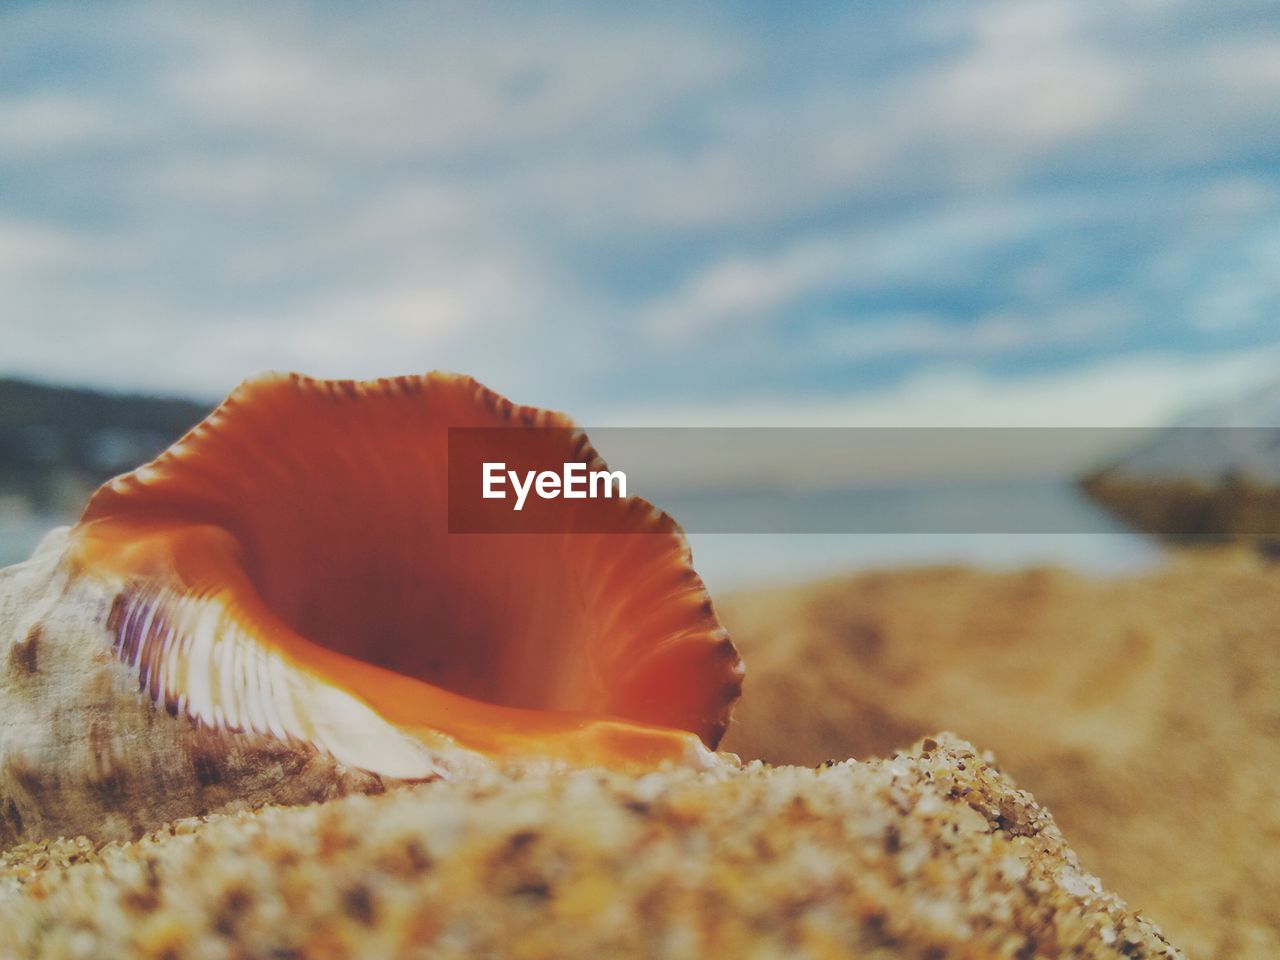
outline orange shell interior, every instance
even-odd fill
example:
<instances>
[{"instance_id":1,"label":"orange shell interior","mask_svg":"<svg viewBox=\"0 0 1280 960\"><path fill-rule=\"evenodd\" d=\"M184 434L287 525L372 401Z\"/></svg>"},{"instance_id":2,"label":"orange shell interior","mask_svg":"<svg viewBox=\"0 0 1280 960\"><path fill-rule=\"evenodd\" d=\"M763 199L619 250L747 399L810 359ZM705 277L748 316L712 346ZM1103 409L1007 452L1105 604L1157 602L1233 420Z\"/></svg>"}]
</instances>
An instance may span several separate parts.
<instances>
[{"instance_id":1,"label":"orange shell interior","mask_svg":"<svg viewBox=\"0 0 1280 960\"><path fill-rule=\"evenodd\" d=\"M686 758L692 746L716 747L741 689L742 664L693 568L683 534L670 518L640 499L593 501L590 509L611 511L612 523L586 532L456 534L447 529L449 427L548 427L536 435L548 463L603 462L566 417L513 404L465 376L433 374L365 382L317 380L296 375L272 375L242 384L211 416L155 461L100 488L77 525L77 561L88 572L189 602L215 597L254 639L300 669L357 697L393 725L426 740L442 733L463 747L495 757L545 757L625 769ZM182 638L166 634L143 639L180 651ZM151 684L153 695L180 703L181 692Z\"/></svg>"}]
</instances>

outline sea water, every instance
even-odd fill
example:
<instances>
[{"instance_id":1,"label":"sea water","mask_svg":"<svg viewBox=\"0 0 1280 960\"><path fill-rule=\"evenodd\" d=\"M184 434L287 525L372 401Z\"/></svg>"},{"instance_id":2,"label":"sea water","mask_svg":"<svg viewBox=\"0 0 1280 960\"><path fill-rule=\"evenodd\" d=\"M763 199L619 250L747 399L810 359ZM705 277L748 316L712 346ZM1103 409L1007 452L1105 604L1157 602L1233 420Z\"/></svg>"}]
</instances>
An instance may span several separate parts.
<instances>
[{"instance_id":1,"label":"sea water","mask_svg":"<svg viewBox=\"0 0 1280 960\"><path fill-rule=\"evenodd\" d=\"M8 515L0 514L0 568L27 559L44 534L54 527L71 522L73 518L69 518L37 513L33 514Z\"/></svg>"}]
</instances>

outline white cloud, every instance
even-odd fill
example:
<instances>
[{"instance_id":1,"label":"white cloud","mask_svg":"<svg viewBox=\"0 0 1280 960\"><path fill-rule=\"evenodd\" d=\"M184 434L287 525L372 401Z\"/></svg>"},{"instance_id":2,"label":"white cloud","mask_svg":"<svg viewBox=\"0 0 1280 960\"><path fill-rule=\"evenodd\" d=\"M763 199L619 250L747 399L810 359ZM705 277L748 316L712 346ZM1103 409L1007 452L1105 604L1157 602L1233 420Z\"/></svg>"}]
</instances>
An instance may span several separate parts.
<instances>
[{"instance_id":1,"label":"white cloud","mask_svg":"<svg viewBox=\"0 0 1280 960\"><path fill-rule=\"evenodd\" d=\"M1018 147L1017 158L1101 131L1130 115L1141 69L1132 58L1093 43L1091 5L1055 0L1005 0L981 6L965 25L969 40L967 49L951 61L924 71L898 95L903 116L911 116L918 127L911 139L928 130L944 141L980 148L982 156L969 154L965 161L999 163L1006 150Z\"/></svg>"},{"instance_id":2,"label":"white cloud","mask_svg":"<svg viewBox=\"0 0 1280 960\"><path fill-rule=\"evenodd\" d=\"M61 271L75 269L90 255L90 244L73 231L58 228L50 224L32 220L0 219L0 276L11 282L26 282L44 279Z\"/></svg>"},{"instance_id":3,"label":"white cloud","mask_svg":"<svg viewBox=\"0 0 1280 960\"><path fill-rule=\"evenodd\" d=\"M0 56L20 82L0 103L0 173L15 184L0 201L0 272L5 368L82 381L215 393L257 367L295 365L349 372L461 365L526 393L595 404L611 388L676 382L690 343L707 352L701 388L803 390L815 358L904 359L903 369L1062 347L1107 351L1134 324L1231 332L1233 316L1265 317L1278 269L1257 199L1276 191L1269 172L1202 171L1274 149L1277 48L1257 30L1180 31L1165 7L1119 9L1100 0L1003 0L926 13L906 6L860 33L834 19L825 62L785 36L726 14L582 10L541 13L374 3L358 13L297 3L248 8L135 4L108 18L56 3L4 14ZM1007 308L888 305L865 317L833 317L808 340L782 324L824 297L930 287L974 301L989 288L1010 294ZM1085 245L1101 230L1120 251L1109 289L1095 290L1065 241ZM962 399L969 372L907 380L926 397L943 381ZM1190 202L1209 177L1253 186ZM70 50L60 71L28 51ZM1158 315L1151 289L1190 317ZM1234 267L1210 263L1213 251L1229 250ZM875 325L839 333L846 320Z\"/></svg>"},{"instance_id":4,"label":"white cloud","mask_svg":"<svg viewBox=\"0 0 1280 960\"><path fill-rule=\"evenodd\" d=\"M180 290L138 289L130 283L88 300L80 289L33 283L10 287L0 322L0 340L6 344L5 367L8 371L127 389L146 388L216 398L255 371L288 368L326 377L372 377L437 369L462 369L526 391L546 370L537 365L539 341L547 336L535 318L575 308L562 303L563 290L548 281L549 271L533 260L497 253L485 259L450 260L417 270L402 269L359 283L345 277L317 278L316 291L271 308L251 309L183 304ZM184 323L167 322L181 310ZM0 229L0 255L4 249L4 231Z\"/></svg>"},{"instance_id":5,"label":"white cloud","mask_svg":"<svg viewBox=\"0 0 1280 960\"><path fill-rule=\"evenodd\" d=\"M767 318L783 309L800 297L838 282L849 263L848 244L835 240L804 243L777 256L756 259L738 258L713 265L667 299L652 306L642 323L657 339L669 341L703 334L709 329Z\"/></svg>"},{"instance_id":6,"label":"white cloud","mask_svg":"<svg viewBox=\"0 0 1280 960\"><path fill-rule=\"evenodd\" d=\"M241 209L270 207L277 209L321 202L339 188L338 176L331 166L306 157L264 150L216 155L190 148L138 161L138 177L132 184L139 203L144 204L148 198L162 197L168 203L181 205L185 208Z\"/></svg>"},{"instance_id":7,"label":"white cloud","mask_svg":"<svg viewBox=\"0 0 1280 960\"><path fill-rule=\"evenodd\" d=\"M726 41L672 18L536 16L475 6L464 16L415 5L369 10L357 23L345 22L338 30L330 18L293 5L248 21L237 13L208 11L170 23L169 34L193 52L167 80L177 102L200 122L335 156L366 160L415 153L431 155L570 141L589 126L593 136L630 132L677 99L718 83L737 67L742 57Z\"/></svg>"},{"instance_id":8,"label":"white cloud","mask_svg":"<svg viewBox=\"0 0 1280 960\"><path fill-rule=\"evenodd\" d=\"M827 360L869 362L896 357L912 357L929 360L992 359L1046 348L1094 346L1121 332L1133 321L1129 309L1114 303L1088 300L1041 315L1022 315L1014 313L997 313L962 322L949 321L927 314L876 315L856 323L830 324L820 329L804 347L812 352L812 362Z\"/></svg>"},{"instance_id":9,"label":"white cloud","mask_svg":"<svg viewBox=\"0 0 1280 960\"><path fill-rule=\"evenodd\" d=\"M1105 358L1048 373L994 375L963 367L934 365L888 386L806 396L799 391L717 404L641 405L613 409L592 422L616 426L955 427L1113 427L1140 428L1164 425L1189 412L1273 381L1280 361L1280 345L1271 348L1225 351L1204 357L1152 352Z\"/></svg>"},{"instance_id":10,"label":"white cloud","mask_svg":"<svg viewBox=\"0 0 1280 960\"><path fill-rule=\"evenodd\" d=\"M116 126L111 109L91 98L80 95L41 92L27 95L11 95L0 98L0 150L10 158L21 157L31 160L47 158L68 150L102 146L115 139Z\"/></svg>"},{"instance_id":11,"label":"white cloud","mask_svg":"<svg viewBox=\"0 0 1280 960\"><path fill-rule=\"evenodd\" d=\"M1047 229L1063 230L1098 214L1092 205L1001 199L995 202L958 204L884 225L802 239L783 248L752 256L735 256L712 264L645 310L641 323L662 343L697 338L726 327L739 328L776 317L818 295L870 290L888 285L950 280L959 283L981 271L983 259L1012 243L1036 237ZM911 323L898 332L886 332L889 338L905 337Z\"/></svg>"}]
</instances>

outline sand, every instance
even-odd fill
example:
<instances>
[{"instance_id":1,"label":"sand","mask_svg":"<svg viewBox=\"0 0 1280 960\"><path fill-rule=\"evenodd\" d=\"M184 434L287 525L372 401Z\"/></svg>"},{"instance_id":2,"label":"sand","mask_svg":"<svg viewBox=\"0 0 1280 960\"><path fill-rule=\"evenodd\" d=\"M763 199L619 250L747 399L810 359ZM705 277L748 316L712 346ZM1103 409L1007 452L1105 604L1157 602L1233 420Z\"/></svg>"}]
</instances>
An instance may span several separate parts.
<instances>
[{"instance_id":1,"label":"sand","mask_svg":"<svg viewBox=\"0 0 1280 960\"><path fill-rule=\"evenodd\" d=\"M873 573L797 589L766 591L724 600L718 605L748 664L746 691L725 746L776 763L816 763L827 757L874 756L935 729L948 728L993 751L1014 777L1052 811L1086 867L1157 923L1190 955L1205 960L1272 960L1280 955L1280 567L1243 551L1177 556L1155 573L1095 581L1052 569L1003 574L950 569Z\"/></svg>"},{"instance_id":2,"label":"sand","mask_svg":"<svg viewBox=\"0 0 1280 960\"><path fill-rule=\"evenodd\" d=\"M375 796L182 822L135 843L94 846L83 840L27 845L0 856L0 930L15 956L54 958L281 958L478 957L858 958L907 960L1073 958L1181 958L1152 925L1137 917L1079 866L1048 813L963 741L939 735L890 760L807 768L750 766L709 773L655 773L636 778L583 772L564 775L486 776L460 783L434 783Z\"/></svg>"},{"instance_id":3,"label":"sand","mask_svg":"<svg viewBox=\"0 0 1280 960\"><path fill-rule=\"evenodd\" d=\"M747 687L725 747L773 763L712 775L493 777L305 807L182 822L139 843L98 847L79 839L0 853L0 929L24 957L90 957L663 956L853 956L879 958L1176 956L1146 919L1197 960L1273 960L1280 952L1280 569L1244 550L1178 554L1153 574L1099 581L1051 569L1002 574L952 568L881 572L719 600L748 665ZM938 729L950 729L993 752L1024 792L965 742L935 735L896 759L812 767L843 758L884 756Z\"/></svg>"}]
</instances>

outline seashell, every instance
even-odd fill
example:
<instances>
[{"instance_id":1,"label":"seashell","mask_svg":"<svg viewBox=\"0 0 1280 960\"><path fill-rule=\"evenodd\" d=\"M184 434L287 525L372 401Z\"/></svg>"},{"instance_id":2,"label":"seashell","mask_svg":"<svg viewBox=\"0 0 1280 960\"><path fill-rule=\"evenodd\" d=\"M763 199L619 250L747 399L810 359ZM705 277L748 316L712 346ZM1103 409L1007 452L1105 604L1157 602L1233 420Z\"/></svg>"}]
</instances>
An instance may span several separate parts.
<instances>
[{"instance_id":1,"label":"seashell","mask_svg":"<svg viewBox=\"0 0 1280 960\"><path fill-rule=\"evenodd\" d=\"M449 533L449 432L452 427L520 427L521 444L549 463L604 464L584 436L561 414L514 405L466 376L432 374L364 382L270 375L241 384L209 417L152 462L99 488L75 526L52 531L29 560L0 572L0 843L66 834L123 839L182 816L383 789L391 782L463 775L476 764L570 764L637 770L668 764L711 766L743 679L741 662L694 570L682 533L671 518L639 498L590 501L592 529L468 534Z\"/></svg>"}]
</instances>

